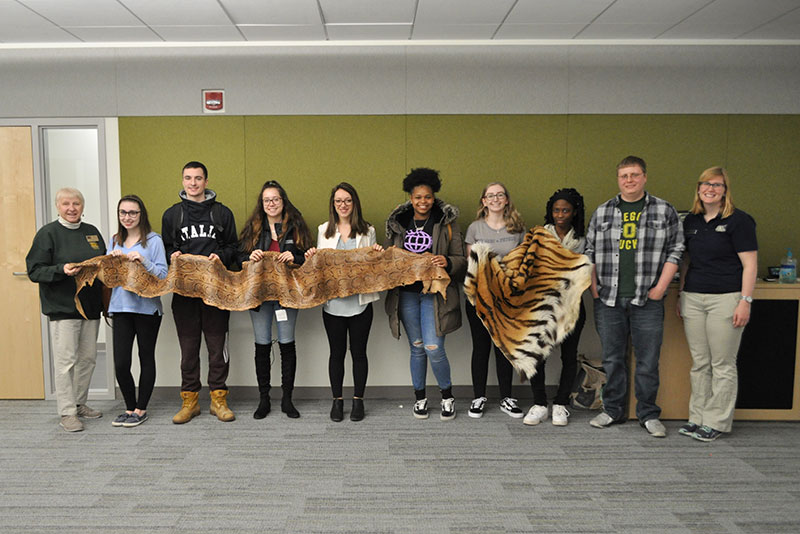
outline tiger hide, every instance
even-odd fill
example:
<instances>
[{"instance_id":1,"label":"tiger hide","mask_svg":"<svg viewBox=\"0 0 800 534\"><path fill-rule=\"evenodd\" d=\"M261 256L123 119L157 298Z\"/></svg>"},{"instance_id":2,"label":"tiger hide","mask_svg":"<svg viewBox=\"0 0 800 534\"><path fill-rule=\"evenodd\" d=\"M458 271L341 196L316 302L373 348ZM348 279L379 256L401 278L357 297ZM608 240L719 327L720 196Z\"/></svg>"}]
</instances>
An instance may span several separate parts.
<instances>
[{"instance_id":1,"label":"tiger hide","mask_svg":"<svg viewBox=\"0 0 800 534\"><path fill-rule=\"evenodd\" d=\"M537 364L548 356L554 346L559 343L572 331L579 316L580 302L583 292L590 286L592 266L586 255L574 253L563 247L557 238L543 227L537 225L527 233L523 242L500 261L487 244L477 243L471 247L464 287L465 294L494 341L517 371L529 378L536 374Z\"/></svg>"},{"instance_id":2,"label":"tiger hide","mask_svg":"<svg viewBox=\"0 0 800 534\"><path fill-rule=\"evenodd\" d=\"M434 266L430 260L431 254L416 254L394 247L379 252L367 247L353 250L320 249L301 266L276 261L279 252L265 252L264 259L258 262L245 262L240 272L229 271L219 260L197 255L183 254L174 258L165 279L159 279L148 272L139 262L130 260L124 256L99 256L77 264L81 269L75 278L77 287L75 302L79 312L84 315L78 294L83 287L90 285L97 279L108 287L120 287L144 297L154 297L173 292L189 297L200 297L205 303L222 309L239 311L252 309L267 301L279 301L283 307L299 309L314 307L334 298L363 293L373 293L422 280L423 292L444 294L451 278L443 268Z\"/></svg>"}]
</instances>

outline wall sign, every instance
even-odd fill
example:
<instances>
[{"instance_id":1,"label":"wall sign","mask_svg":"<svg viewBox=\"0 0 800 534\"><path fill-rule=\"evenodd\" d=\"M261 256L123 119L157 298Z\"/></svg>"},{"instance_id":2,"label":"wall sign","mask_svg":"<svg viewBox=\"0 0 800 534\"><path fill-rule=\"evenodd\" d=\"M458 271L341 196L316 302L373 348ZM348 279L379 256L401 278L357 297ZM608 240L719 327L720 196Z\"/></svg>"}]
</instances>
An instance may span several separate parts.
<instances>
[{"instance_id":1,"label":"wall sign","mask_svg":"<svg viewBox=\"0 0 800 534\"><path fill-rule=\"evenodd\" d=\"M202 97L203 113L224 113L225 111L224 90L218 89L202 90Z\"/></svg>"}]
</instances>

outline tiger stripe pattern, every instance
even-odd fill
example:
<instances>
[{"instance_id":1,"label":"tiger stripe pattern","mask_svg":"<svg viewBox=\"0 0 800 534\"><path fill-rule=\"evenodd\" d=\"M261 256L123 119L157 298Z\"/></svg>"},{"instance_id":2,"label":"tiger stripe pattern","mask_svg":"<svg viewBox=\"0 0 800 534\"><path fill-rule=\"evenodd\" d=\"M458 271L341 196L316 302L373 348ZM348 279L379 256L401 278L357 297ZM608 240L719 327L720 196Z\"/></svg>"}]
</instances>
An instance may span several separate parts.
<instances>
[{"instance_id":1,"label":"tiger stripe pattern","mask_svg":"<svg viewBox=\"0 0 800 534\"><path fill-rule=\"evenodd\" d=\"M486 243L477 243L471 247L464 287L464 292L494 341L517 371L529 378L536 374L537 364L548 356L555 345L559 343L573 330L579 316L580 302L583 292L590 286L592 266L587 256L574 253L563 247L557 238L543 227L535 225L526 235L523 242L500 261Z\"/></svg>"}]
</instances>

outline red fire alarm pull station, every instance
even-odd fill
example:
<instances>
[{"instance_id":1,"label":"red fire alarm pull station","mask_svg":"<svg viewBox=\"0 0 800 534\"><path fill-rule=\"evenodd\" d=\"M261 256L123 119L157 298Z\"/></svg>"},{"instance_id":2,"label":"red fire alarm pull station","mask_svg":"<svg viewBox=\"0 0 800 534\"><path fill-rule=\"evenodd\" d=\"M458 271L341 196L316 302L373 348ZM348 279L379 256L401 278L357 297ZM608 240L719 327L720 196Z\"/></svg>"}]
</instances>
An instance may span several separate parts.
<instances>
[{"instance_id":1,"label":"red fire alarm pull station","mask_svg":"<svg viewBox=\"0 0 800 534\"><path fill-rule=\"evenodd\" d=\"M224 90L215 89L215 90L202 90L203 112L206 113L224 113L225 111Z\"/></svg>"}]
</instances>

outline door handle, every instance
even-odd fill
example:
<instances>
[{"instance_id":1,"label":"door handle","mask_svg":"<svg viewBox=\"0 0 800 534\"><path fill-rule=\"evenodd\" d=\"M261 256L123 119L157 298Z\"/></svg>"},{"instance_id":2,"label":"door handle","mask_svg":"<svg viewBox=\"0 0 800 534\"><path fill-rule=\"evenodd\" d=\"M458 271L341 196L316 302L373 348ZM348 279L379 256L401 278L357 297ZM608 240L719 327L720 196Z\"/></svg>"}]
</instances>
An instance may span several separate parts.
<instances>
[{"instance_id":1,"label":"door handle","mask_svg":"<svg viewBox=\"0 0 800 534\"><path fill-rule=\"evenodd\" d=\"M13 272L13 275L16 276L27 276L28 273L25 271L21 272Z\"/></svg>"}]
</instances>

